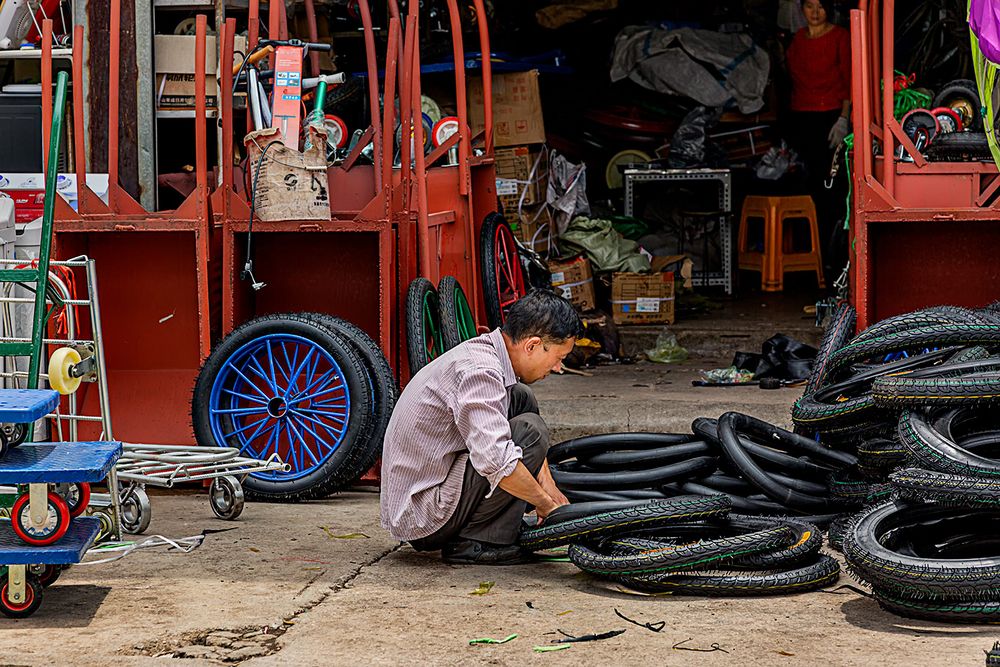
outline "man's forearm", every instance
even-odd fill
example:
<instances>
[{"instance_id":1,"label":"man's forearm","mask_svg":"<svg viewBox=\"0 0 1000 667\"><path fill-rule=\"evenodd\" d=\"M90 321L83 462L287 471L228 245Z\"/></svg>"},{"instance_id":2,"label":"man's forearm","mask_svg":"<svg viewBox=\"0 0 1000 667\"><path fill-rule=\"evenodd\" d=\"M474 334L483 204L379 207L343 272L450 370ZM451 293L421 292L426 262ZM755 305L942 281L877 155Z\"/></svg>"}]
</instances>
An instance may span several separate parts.
<instances>
[{"instance_id":1,"label":"man's forearm","mask_svg":"<svg viewBox=\"0 0 1000 667\"><path fill-rule=\"evenodd\" d=\"M557 504L549 494L531 474L522 462L518 461L514 471L499 482L499 487L506 492L534 506L542 517L546 516L554 509Z\"/></svg>"}]
</instances>

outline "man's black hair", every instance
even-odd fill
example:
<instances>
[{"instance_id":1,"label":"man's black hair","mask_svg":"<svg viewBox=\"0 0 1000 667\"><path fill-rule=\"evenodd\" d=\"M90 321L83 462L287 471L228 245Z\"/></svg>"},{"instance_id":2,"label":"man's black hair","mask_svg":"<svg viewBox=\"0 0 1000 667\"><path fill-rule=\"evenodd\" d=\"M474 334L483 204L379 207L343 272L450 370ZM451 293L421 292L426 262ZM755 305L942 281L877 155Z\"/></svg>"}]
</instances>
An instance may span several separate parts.
<instances>
[{"instance_id":1,"label":"man's black hair","mask_svg":"<svg viewBox=\"0 0 1000 667\"><path fill-rule=\"evenodd\" d=\"M548 290L534 289L511 306L501 330L514 341L536 336L549 341L563 341L581 336L583 332L583 325L572 304L564 298Z\"/></svg>"}]
</instances>

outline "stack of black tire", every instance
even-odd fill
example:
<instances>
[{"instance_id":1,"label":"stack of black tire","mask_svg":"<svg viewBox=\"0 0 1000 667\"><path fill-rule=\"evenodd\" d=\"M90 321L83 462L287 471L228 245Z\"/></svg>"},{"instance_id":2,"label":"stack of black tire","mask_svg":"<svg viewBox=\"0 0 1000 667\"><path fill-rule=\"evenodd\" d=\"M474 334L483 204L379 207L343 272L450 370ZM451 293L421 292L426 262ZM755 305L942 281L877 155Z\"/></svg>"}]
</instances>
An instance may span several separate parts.
<instances>
[{"instance_id":1,"label":"stack of black tire","mask_svg":"<svg viewBox=\"0 0 1000 667\"><path fill-rule=\"evenodd\" d=\"M567 545L570 560L586 572L641 591L708 596L756 596L804 592L828 585L838 580L840 568L835 559L819 553L823 540L817 526L797 519L753 517L731 513L732 503L723 494L709 497L689 496L647 501L604 501L575 503L555 510L543 525L523 531L521 545L537 551Z\"/></svg>"},{"instance_id":2,"label":"stack of black tire","mask_svg":"<svg viewBox=\"0 0 1000 667\"><path fill-rule=\"evenodd\" d=\"M859 465L829 482L839 495L854 495L862 510L831 525L830 543L842 549L851 572L871 586L875 597L884 608L900 615L956 622L1000 622L1000 544L995 537L1000 521L1000 460L995 459L1000 441L1000 421L993 410L1000 399L1000 322L994 306L979 311L943 306L889 318L848 339L854 312L844 307L836 315L821 348L814 383L792 409L797 429L817 432L825 445L855 452Z\"/></svg>"}]
</instances>

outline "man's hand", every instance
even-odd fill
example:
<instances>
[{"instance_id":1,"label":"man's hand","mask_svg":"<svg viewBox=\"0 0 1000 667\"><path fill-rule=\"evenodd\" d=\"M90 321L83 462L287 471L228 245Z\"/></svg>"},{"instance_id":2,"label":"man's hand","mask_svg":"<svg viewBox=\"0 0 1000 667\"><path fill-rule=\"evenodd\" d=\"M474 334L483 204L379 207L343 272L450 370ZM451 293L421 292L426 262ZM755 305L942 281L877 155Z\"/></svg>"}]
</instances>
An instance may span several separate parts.
<instances>
[{"instance_id":1,"label":"man's hand","mask_svg":"<svg viewBox=\"0 0 1000 667\"><path fill-rule=\"evenodd\" d=\"M565 500L565 496L563 496L563 503L554 498L550 498L550 502L542 505L536 505L537 525L541 525L551 512L560 506L570 504Z\"/></svg>"},{"instance_id":2,"label":"man's hand","mask_svg":"<svg viewBox=\"0 0 1000 667\"><path fill-rule=\"evenodd\" d=\"M546 458L538 474L538 481L543 490L548 494L557 505L563 505L570 504L569 500L557 486L552 478L550 469Z\"/></svg>"}]
</instances>

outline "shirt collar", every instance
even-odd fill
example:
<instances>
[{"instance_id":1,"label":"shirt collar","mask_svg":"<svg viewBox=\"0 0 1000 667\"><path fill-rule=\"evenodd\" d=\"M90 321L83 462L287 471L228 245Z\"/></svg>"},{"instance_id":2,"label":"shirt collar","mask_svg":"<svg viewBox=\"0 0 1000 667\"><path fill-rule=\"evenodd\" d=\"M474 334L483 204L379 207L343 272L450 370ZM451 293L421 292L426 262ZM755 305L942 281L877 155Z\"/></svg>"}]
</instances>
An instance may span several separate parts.
<instances>
[{"instance_id":1,"label":"shirt collar","mask_svg":"<svg viewBox=\"0 0 1000 667\"><path fill-rule=\"evenodd\" d=\"M494 346L500 359L504 382L505 387L511 387L517 383L517 378L515 373L506 347L501 329L499 327L485 336Z\"/></svg>"}]
</instances>

